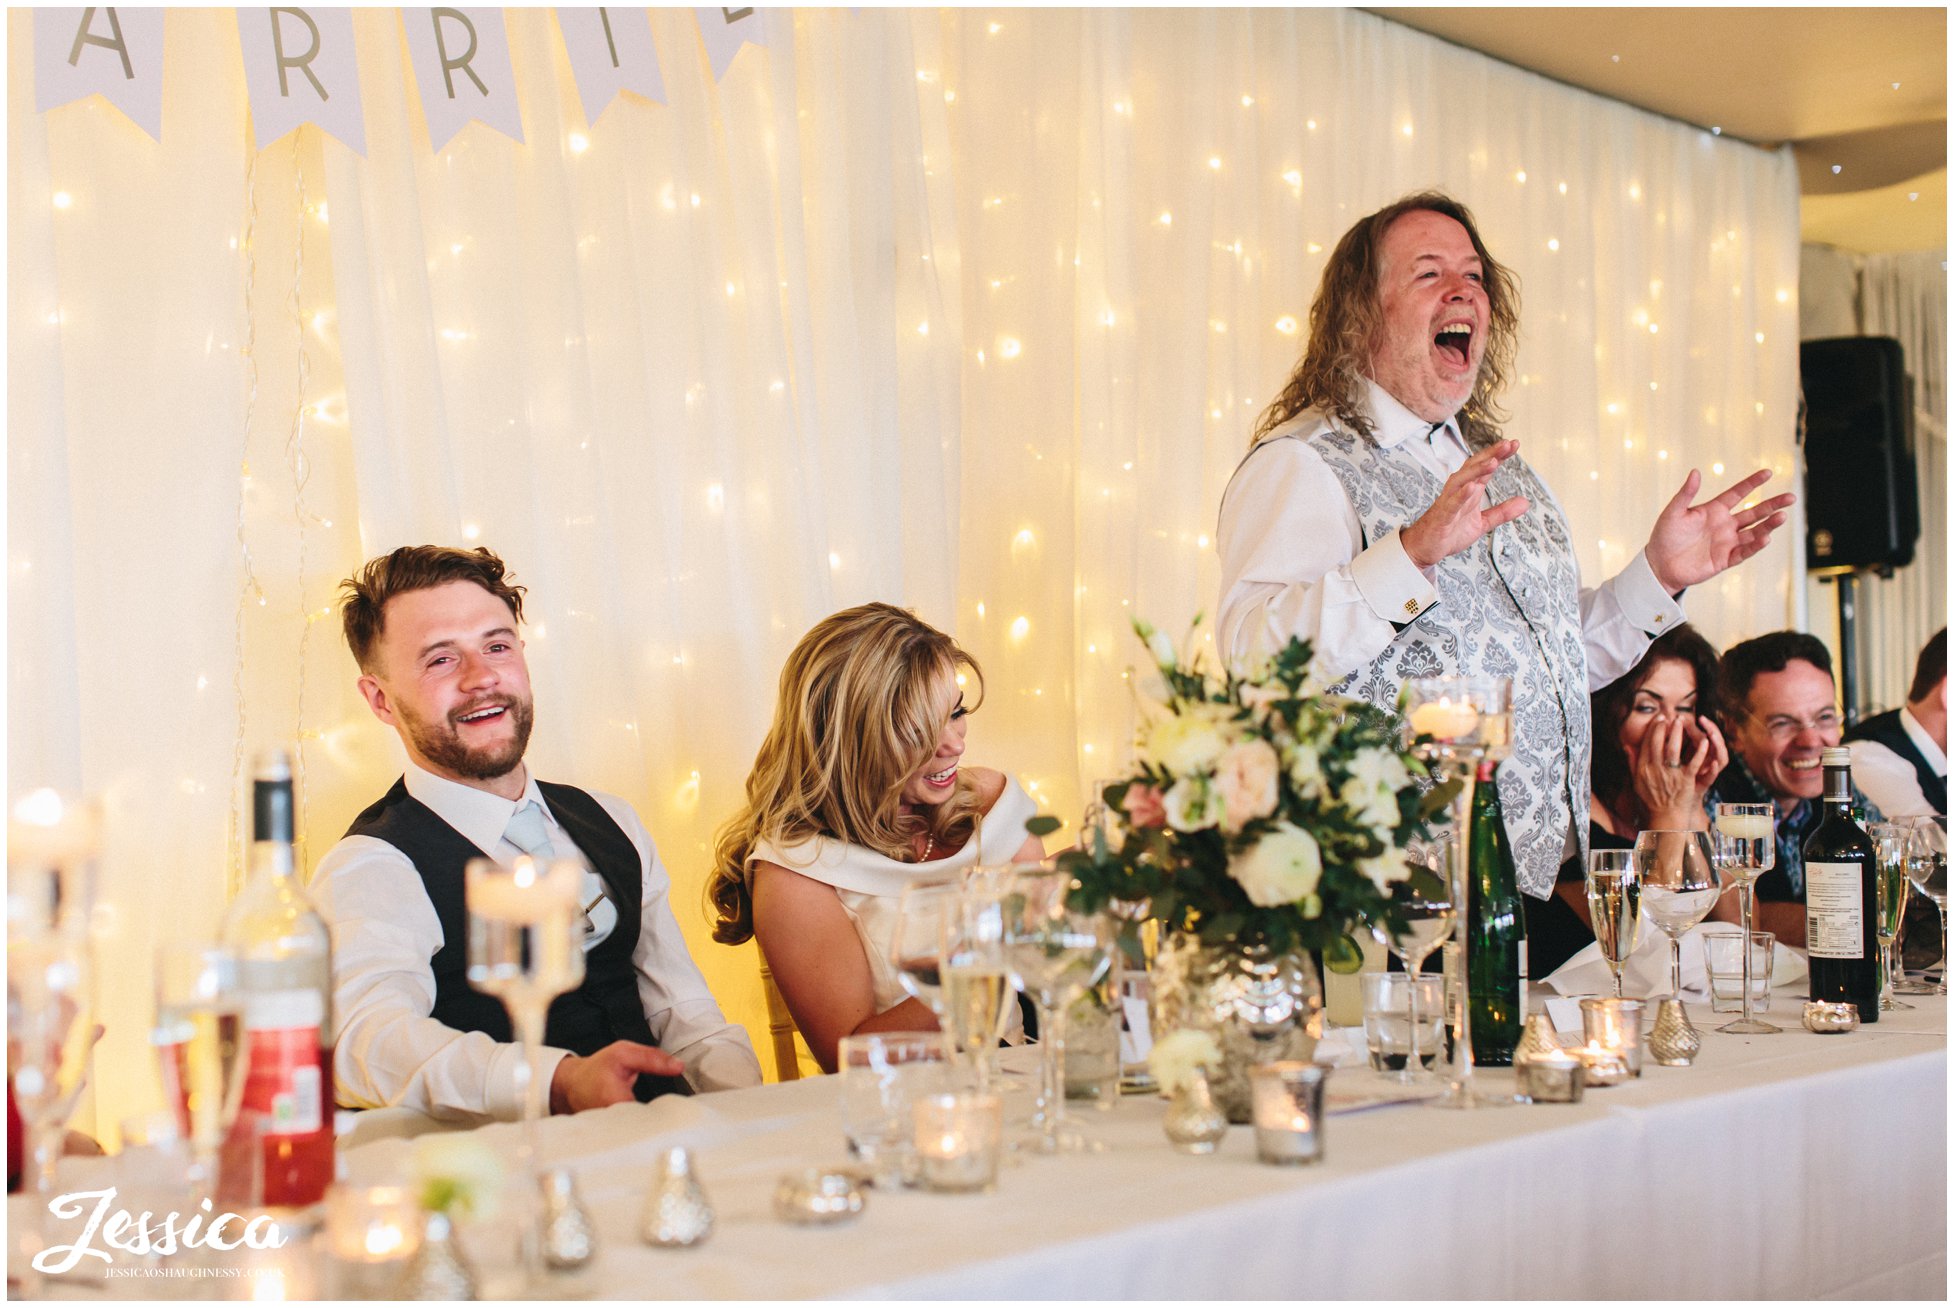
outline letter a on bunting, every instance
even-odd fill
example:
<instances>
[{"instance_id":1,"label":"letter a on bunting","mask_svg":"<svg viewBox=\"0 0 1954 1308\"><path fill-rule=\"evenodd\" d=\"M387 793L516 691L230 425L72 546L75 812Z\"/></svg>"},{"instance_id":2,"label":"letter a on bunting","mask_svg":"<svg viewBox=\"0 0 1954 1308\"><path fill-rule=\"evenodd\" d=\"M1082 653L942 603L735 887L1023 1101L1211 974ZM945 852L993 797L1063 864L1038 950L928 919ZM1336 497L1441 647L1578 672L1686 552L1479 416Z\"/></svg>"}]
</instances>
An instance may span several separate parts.
<instances>
[{"instance_id":1,"label":"letter a on bunting","mask_svg":"<svg viewBox=\"0 0 1954 1308\"><path fill-rule=\"evenodd\" d=\"M32 10L35 57L35 111L45 112L99 92L153 139L160 143L165 11L146 8L93 7L89 8L48 8Z\"/></svg>"}]
</instances>

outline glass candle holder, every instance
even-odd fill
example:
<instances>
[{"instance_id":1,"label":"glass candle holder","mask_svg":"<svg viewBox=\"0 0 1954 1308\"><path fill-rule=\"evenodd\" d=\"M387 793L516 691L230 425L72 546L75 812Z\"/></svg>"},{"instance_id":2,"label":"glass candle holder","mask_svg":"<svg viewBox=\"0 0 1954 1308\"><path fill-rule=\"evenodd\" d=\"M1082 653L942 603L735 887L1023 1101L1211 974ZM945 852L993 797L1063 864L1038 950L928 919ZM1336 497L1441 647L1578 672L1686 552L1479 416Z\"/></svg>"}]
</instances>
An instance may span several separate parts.
<instances>
[{"instance_id":1,"label":"glass candle holder","mask_svg":"<svg viewBox=\"0 0 1954 1308\"><path fill-rule=\"evenodd\" d=\"M1642 1068L1642 1022L1645 1003L1637 999L1591 998L1581 1000L1584 1034L1589 1044L1613 1050L1622 1056L1631 1077L1640 1077Z\"/></svg>"},{"instance_id":2,"label":"glass candle holder","mask_svg":"<svg viewBox=\"0 0 1954 1308\"><path fill-rule=\"evenodd\" d=\"M915 1147L921 1183L929 1190L948 1192L986 1191L995 1186L1002 1143L1002 1099L994 1093L957 1092L926 1095L914 1103Z\"/></svg>"},{"instance_id":3,"label":"glass candle holder","mask_svg":"<svg viewBox=\"0 0 1954 1308\"><path fill-rule=\"evenodd\" d=\"M1324 1155L1323 1088L1328 1069L1310 1062L1280 1061L1251 1066L1252 1116L1258 1158L1264 1162L1286 1166L1320 1162Z\"/></svg>"},{"instance_id":4,"label":"glass candle holder","mask_svg":"<svg viewBox=\"0 0 1954 1308\"><path fill-rule=\"evenodd\" d=\"M413 1190L401 1185L352 1186L335 1185L326 1192L325 1242L338 1284L338 1298L388 1298L421 1241L422 1213Z\"/></svg>"},{"instance_id":5,"label":"glass candle holder","mask_svg":"<svg viewBox=\"0 0 1954 1308\"><path fill-rule=\"evenodd\" d=\"M1581 1101L1586 1083L1585 1067L1579 1059L1559 1049L1540 1052L1527 1060L1516 1060L1516 1073L1521 1092L1535 1103L1575 1103Z\"/></svg>"}]
</instances>

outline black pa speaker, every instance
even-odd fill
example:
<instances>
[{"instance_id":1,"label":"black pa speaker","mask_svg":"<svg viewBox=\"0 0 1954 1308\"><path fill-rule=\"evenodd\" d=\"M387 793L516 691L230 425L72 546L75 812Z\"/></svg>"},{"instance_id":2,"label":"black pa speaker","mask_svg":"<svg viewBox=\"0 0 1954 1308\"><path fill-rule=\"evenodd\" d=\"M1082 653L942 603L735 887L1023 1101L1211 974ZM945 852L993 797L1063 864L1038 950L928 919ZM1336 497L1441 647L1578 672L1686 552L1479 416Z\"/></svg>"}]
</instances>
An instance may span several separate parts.
<instances>
[{"instance_id":1,"label":"black pa speaker","mask_svg":"<svg viewBox=\"0 0 1954 1308\"><path fill-rule=\"evenodd\" d=\"M1887 337L1846 337L1804 341L1801 346L1801 370L1806 419L1805 447L1808 566L1814 570L1903 567L1912 560L1920 529L1912 425L1912 396L1900 342Z\"/></svg>"}]
</instances>

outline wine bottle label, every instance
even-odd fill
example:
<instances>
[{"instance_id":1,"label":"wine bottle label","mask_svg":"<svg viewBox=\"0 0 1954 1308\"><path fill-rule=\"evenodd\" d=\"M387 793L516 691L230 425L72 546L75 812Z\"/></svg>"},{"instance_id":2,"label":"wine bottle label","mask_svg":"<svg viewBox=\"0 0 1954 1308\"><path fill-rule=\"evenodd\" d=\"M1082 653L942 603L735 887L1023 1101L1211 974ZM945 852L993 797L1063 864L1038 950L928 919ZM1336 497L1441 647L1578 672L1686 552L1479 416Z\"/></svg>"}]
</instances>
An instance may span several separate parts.
<instances>
[{"instance_id":1,"label":"wine bottle label","mask_svg":"<svg viewBox=\"0 0 1954 1308\"><path fill-rule=\"evenodd\" d=\"M251 1030L249 1053L250 1060L241 1106L259 1118L263 1134L270 1136L303 1136L321 1131L325 1120L325 1089L317 1026Z\"/></svg>"},{"instance_id":2,"label":"wine bottle label","mask_svg":"<svg viewBox=\"0 0 1954 1308\"><path fill-rule=\"evenodd\" d=\"M1863 866L1856 862L1807 862L1805 866L1808 951L1812 958L1848 959L1855 960L1864 958Z\"/></svg>"}]
</instances>

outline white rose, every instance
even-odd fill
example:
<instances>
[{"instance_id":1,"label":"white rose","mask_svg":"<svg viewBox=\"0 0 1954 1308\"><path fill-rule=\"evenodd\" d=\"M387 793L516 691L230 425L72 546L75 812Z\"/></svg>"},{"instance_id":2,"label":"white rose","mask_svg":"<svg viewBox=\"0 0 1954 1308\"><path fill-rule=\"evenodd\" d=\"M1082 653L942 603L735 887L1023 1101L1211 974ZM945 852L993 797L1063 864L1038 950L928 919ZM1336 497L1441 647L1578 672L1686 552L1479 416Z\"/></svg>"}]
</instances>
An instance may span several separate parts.
<instances>
[{"instance_id":1,"label":"white rose","mask_svg":"<svg viewBox=\"0 0 1954 1308\"><path fill-rule=\"evenodd\" d=\"M423 1206L438 1206L451 1214L485 1219L495 1216L505 1175L501 1156L472 1136L450 1133L424 1135L415 1140L410 1155L409 1168L418 1185Z\"/></svg>"},{"instance_id":2,"label":"white rose","mask_svg":"<svg viewBox=\"0 0 1954 1308\"><path fill-rule=\"evenodd\" d=\"M1148 1056L1148 1064L1162 1091L1170 1095L1176 1092L1190 1080L1196 1068L1212 1068L1220 1062L1220 1047L1212 1034L1202 1030L1183 1028L1174 1031L1154 1044Z\"/></svg>"},{"instance_id":3,"label":"white rose","mask_svg":"<svg viewBox=\"0 0 1954 1308\"><path fill-rule=\"evenodd\" d=\"M1388 894L1391 886L1406 879L1410 875L1412 868L1403 850L1391 844L1387 839L1383 852L1375 857L1358 860L1358 869L1372 881L1380 893Z\"/></svg>"},{"instance_id":4,"label":"white rose","mask_svg":"<svg viewBox=\"0 0 1954 1308\"><path fill-rule=\"evenodd\" d=\"M1380 788L1359 778L1353 777L1345 782L1337 796L1359 823L1372 828L1395 828L1399 819L1399 811L1395 792Z\"/></svg>"},{"instance_id":5,"label":"white rose","mask_svg":"<svg viewBox=\"0 0 1954 1308\"><path fill-rule=\"evenodd\" d=\"M1411 776L1402 759L1395 754L1377 747L1366 747L1357 751L1349 766L1351 778L1361 779L1378 787L1395 792L1409 784Z\"/></svg>"},{"instance_id":6,"label":"white rose","mask_svg":"<svg viewBox=\"0 0 1954 1308\"><path fill-rule=\"evenodd\" d=\"M1251 821L1271 815L1277 806L1280 761L1273 747L1262 739L1252 739L1229 747L1217 761L1214 786L1224 808L1220 826L1229 833L1238 832Z\"/></svg>"},{"instance_id":7,"label":"white rose","mask_svg":"<svg viewBox=\"0 0 1954 1308\"><path fill-rule=\"evenodd\" d=\"M1166 793L1164 800L1167 824L1175 830L1190 832L1214 827L1220 822L1223 812L1221 801L1205 778L1194 777L1178 780Z\"/></svg>"},{"instance_id":8,"label":"white rose","mask_svg":"<svg viewBox=\"0 0 1954 1308\"><path fill-rule=\"evenodd\" d=\"M1148 733L1145 749L1146 756L1172 774L1182 777L1210 770L1229 743L1229 736L1222 728L1211 705L1188 705L1180 712L1167 715L1154 722Z\"/></svg>"},{"instance_id":9,"label":"white rose","mask_svg":"<svg viewBox=\"0 0 1954 1308\"><path fill-rule=\"evenodd\" d=\"M1319 751L1314 746L1298 743L1289 752L1288 774L1298 794L1306 798L1318 798L1324 793L1324 781Z\"/></svg>"},{"instance_id":10,"label":"white rose","mask_svg":"<svg viewBox=\"0 0 1954 1308\"><path fill-rule=\"evenodd\" d=\"M1273 907L1299 902L1314 892L1321 876L1321 854L1316 840L1307 832L1287 822L1281 822L1248 850L1231 860L1229 872L1243 888L1251 902L1261 907Z\"/></svg>"}]
</instances>

